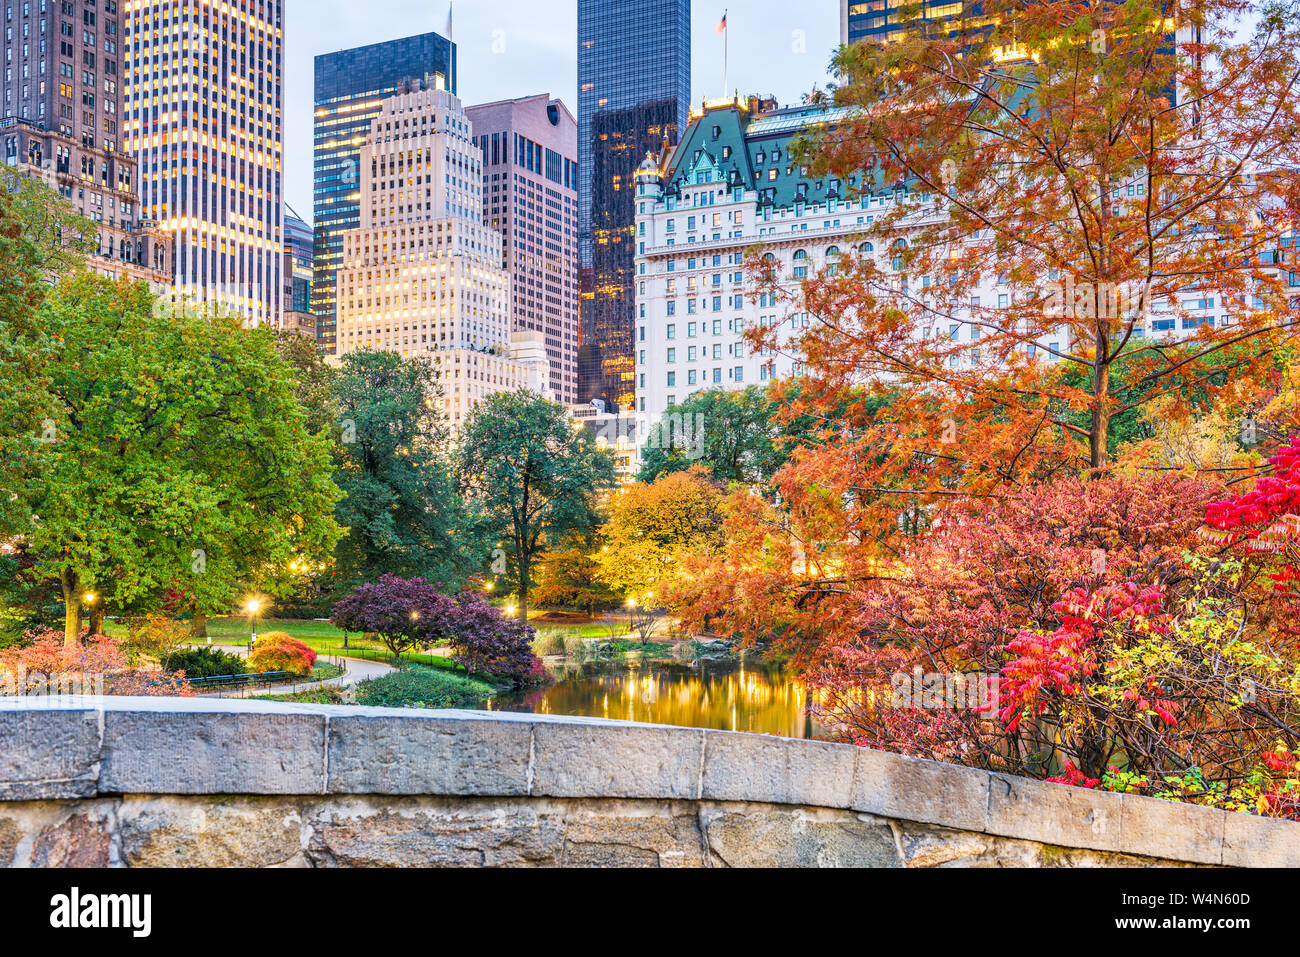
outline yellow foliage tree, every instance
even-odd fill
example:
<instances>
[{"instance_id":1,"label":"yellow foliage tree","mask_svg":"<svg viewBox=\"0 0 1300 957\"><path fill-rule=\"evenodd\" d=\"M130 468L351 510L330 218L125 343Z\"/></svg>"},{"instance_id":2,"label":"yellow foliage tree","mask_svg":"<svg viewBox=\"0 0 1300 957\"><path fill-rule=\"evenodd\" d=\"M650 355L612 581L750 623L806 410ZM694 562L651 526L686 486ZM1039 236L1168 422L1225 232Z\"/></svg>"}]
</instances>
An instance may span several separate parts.
<instances>
[{"instance_id":1,"label":"yellow foliage tree","mask_svg":"<svg viewBox=\"0 0 1300 957\"><path fill-rule=\"evenodd\" d=\"M629 599L649 603L658 602L660 588L678 573L685 555L715 552L722 543L720 505L723 492L697 468L684 472L668 473L652 483L638 483L626 487L612 497L608 506L608 520L604 528L604 544L596 557L603 579L615 590Z\"/></svg>"}]
</instances>

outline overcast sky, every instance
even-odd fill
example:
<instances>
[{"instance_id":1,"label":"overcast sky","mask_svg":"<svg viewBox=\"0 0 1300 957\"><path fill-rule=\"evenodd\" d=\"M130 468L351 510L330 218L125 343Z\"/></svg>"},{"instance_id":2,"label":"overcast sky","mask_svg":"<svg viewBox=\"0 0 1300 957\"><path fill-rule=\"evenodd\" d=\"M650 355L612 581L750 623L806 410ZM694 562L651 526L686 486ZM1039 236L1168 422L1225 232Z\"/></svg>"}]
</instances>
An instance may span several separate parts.
<instances>
[{"instance_id":1,"label":"overcast sky","mask_svg":"<svg viewBox=\"0 0 1300 957\"><path fill-rule=\"evenodd\" d=\"M744 93L774 94L782 104L795 103L815 86L826 83L829 60L839 40L839 0L693 0L693 102L723 94L723 44L715 29L725 8L729 8L729 86ZM453 35L459 50L459 93L466 105L545 92L560 97L576 114L576 0L456 0ZM285 198L307 221L312 219L312 153L313 59L318 54L446 28L447 0L285 0Z\"/></svg>"}]
</instances>

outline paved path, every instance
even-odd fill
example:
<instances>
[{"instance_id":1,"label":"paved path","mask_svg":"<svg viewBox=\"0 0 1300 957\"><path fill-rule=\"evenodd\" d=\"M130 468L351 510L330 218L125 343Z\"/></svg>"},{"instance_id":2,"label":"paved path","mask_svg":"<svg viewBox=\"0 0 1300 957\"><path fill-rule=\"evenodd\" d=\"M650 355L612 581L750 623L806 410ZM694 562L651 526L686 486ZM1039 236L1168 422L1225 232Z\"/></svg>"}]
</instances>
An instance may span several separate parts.
<instances>
[{"instance_id":1,"label":"paved path","mask_svg":"<svg viewBox=\"0 0 1300 957\"><path fill-rule=\"evenodd\" d=\"M278 684L274 686L198 693L198 696L243 698L270 694L287 695L316 689L325 686L348 687L363 681L393 673L396 669L389 665L380 662L330 655L324 657L340 661L346 670L343 675L321 681L302 682L291 684ZM220 651L247 657L248 647L215 644L209 646ZM199 647L210 647L204 644Z\"/></svg>"}]
</instances>

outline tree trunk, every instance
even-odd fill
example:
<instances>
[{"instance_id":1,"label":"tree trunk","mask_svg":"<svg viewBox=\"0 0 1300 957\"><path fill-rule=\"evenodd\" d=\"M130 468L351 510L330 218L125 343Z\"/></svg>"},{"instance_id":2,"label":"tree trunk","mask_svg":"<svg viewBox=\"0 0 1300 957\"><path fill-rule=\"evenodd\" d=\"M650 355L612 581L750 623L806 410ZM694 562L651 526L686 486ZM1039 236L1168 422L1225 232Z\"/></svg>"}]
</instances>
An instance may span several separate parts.
<instances>
[{"instance_id":1,"label":"tree trunk","mask_svg":"<svg viewBox=\"0 0 1300 957\"><path fill-rule=\"evenodd\" d=\"M81 619L81 609L78 578L75 572L70 568L61 569L60 576L62 595L65 605L65 647L72 648L77 646L80 641Z\"/></svg>"},{"instance_id":2,"label":"tree trunk","mask_svg":"<svg viewBox=\"0 0 1300 957\"><path fill-rule=\"evenodd\" d=\"M1108 445L1110 420L1109 397L1109 363L1103 361L1105 340L1099 336L1096 354L1097 367L1095 371L1093 387L1093 404L1090 431L1090 456L1091 478L1100 478L1109 461Z\"/></svg>"},{"instance_id":3,"label":"tree trunk","mask_svg":"<svg viewBox=\"0 0 1300 957\"><path fill-rule=\"evenodd\" d=\"M518 548L519 562L519 621L526 625L528 621L528 602L530 589L529 568L529 561L522 547Z\"/></svg>"},{"instance_id":4,"label":"tree trunk","mask_svg":"<svg viewBox=\"0 0 1300 957\"><path fill-rule=\"evenodd\" d=\"M91 608L89 622L89 633L92 635L104 635L103 626L105 615L105 607L102 599L97 599Z\"/></svg>"},{"instance_id":5,"label":"tree trunk","mask_svg":"<svg viewBox=\"0 0 1300 957\"><path fill-rule=\"evenodd\" d=\"M207 621L206 614L196 609L192 612L191 629L191 638L196 641L204 641L208 638L208 634L206 625Z\"/></svg>"}]
</instances>

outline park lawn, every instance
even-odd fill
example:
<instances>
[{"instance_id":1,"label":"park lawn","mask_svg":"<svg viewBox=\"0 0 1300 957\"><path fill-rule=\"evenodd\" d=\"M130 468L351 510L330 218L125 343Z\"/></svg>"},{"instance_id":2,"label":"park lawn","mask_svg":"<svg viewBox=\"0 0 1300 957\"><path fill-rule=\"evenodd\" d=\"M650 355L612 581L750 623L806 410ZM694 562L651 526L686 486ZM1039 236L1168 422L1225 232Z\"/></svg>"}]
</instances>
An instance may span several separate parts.
<instances>
[{"instance_id":1,"label":"park lawn","mask_svg":"<svg viewBox=\"0 0 1300 957\"><path fill-rule=\"evenodd\" d=\"M257 619L258 634L279 631L302 640L320 654L351 657L384 662L393 661L391 653L379 642L366 640L358 635L348 635L348 648L343 647L344 633L329 621L282 619ZM213 643L241 647L247 646L252 630L252 620L242 616L210 617L207 622L208 634ZM582 638L610 638L610 625L589 622L580 624L546 625L535 626L538 633L578 634ZM403 661L446 670L460 671L460 666L448 657L413 651L402 656ZM105 624L110 637L125 637L125 626L111 621Z\"/></svg>"},{"instance_id":2,"label":"park lawn","mask_svg":"<svg viewBox=\"0 0 1300 957\"><path fill-rule=\"evenodd\" d=\"M283 632L304 642L319 654L351 657L391 663L393 656L380 642L367 641L358 635L348 635L348 648L343 647L344 633L328 621L281 619L259 619L257 623L258 635L264 635L274 631ZM246 647L251 636L252 624L247 617L214 617L208 619L207 630L213 644ZM409 653L402 656L402 660L448 670L460 670L460 666L449 658L425 653ZM110 637L125 637L125 627L115 622L107 622L106 627Z\"/></svg>"}]
</instances>

